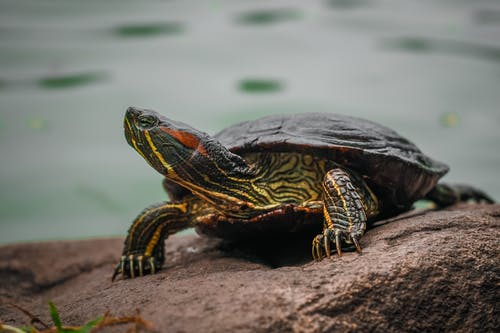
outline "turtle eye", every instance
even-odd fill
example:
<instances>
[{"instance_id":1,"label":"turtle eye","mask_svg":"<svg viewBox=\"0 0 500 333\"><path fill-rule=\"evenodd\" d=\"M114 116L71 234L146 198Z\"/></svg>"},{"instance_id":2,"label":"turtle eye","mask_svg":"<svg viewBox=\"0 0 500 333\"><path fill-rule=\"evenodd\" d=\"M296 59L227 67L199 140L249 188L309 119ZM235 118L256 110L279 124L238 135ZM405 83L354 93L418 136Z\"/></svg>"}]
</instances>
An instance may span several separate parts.
<instances>
[{"instance_id":1,"label":"turtle eye","mask_svg":"<svg viewBox=\"0 0 500 333\"><path fill-rule=\"evenodd\" d=\"M155 116L149 115L143 115L138 118L138 126L143 129L147 129L151 128L157 124L157 119Z\"/></svg>"}]
</instances>

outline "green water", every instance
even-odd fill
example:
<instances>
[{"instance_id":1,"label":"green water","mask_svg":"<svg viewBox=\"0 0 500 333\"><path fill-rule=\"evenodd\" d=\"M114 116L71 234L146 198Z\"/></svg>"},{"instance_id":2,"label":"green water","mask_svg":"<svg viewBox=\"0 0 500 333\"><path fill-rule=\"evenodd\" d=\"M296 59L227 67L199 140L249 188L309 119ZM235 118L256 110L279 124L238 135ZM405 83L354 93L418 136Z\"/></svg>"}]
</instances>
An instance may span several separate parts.
<instances>
[{"instance_id":1,"label":"green water","mask_svg":"<svg viewBox=\"0 0 500 333\"><path fill-rule=\"evenodd\" d=\"M477 185L499 200L500 192L500 5L499 1L344 1L250 1L10 0L0 0L0 244L17 241L123 235L136 214L147 205L166 198L161 187L161 178L124 142L122 130L122 118L126 107L132 105L151 108L211 133L235 122L275 113L316 112L336 112L371 119L393 128L416 143L424 152L451 165L447 181L460 181Z\"/></svg>"}]
</instances>

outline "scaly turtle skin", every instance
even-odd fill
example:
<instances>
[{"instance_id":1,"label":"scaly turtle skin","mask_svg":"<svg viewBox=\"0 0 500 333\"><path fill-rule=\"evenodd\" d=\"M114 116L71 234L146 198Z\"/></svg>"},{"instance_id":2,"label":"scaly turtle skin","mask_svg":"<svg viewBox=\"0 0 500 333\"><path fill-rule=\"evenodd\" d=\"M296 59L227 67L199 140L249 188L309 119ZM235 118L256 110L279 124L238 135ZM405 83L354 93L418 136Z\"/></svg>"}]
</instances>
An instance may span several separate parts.
<instances>
[{"instance_id":1,"label":"scaly turtle skin","mask_svg":"<svg viewBox=\"0 0 500 333\"><path fill-rule=\"evenodd\" d=\"M308 228L316 228L319 234L312 240L312 256L317 260L330 255L333 248L340 256L343 249L355 249L361 253L360 241L368 222L410 209L414 201L424 198L432 200L439 206L445 206L463 200L494 202L481 191L468 186L453 186L436 183L448 170L447 166L426 156L413 144L388 128L365 120L340 115L315 113L267 117L234 125L212 137L185 124L168 119L151 110L129 108L126 113L124 127L127 141L150 165L165 177L164 186L172 200L149 206L135 219L127 234L122 257L112 276L133 277L156 272L164 262L164 240L170 235L188 227L196 227L198 232L227 239L234 239L291 232L301 232Z\"/></svg>"}]
</instances>

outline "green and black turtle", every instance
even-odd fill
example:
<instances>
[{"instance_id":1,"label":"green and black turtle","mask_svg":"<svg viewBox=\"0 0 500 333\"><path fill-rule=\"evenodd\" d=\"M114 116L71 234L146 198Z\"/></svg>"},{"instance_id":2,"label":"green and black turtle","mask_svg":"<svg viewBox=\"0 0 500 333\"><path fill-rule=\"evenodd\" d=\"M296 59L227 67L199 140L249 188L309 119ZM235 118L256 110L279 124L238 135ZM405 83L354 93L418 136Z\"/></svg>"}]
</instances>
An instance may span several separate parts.
<instances>
[{"instance_id":1,"label":"green and black turtle","mask_svg":"<svg viewBox=\"0 0 500 333\"><path fill-rule=\"evenodd\" d=\"M428 198L442 207L463 200L494 202L482 191L466 186L453 186L436 183L448 170L447 166L426 156L413 144L390 129L366 120L327 113L314 113L271 116L234 125L212 137L185 124L168 119L153 111L130 107L126 112L124 127L127 141L150 165L165 177L164 186L171 200L147 207L134 221L126 238L122 257L113 276L133 277L156 272L164 263L164 241L168 236L186 228L195 227L198 232L227 239L234 239L281 233L300 232L306 228L317 228L318 234L312 241L312 255L317 260L330 255L332 248L341 256L342 249L351 248L361 252L360 239L364 233L368 222L408 210L417 199Z\"/></svg>"}]
</instances>

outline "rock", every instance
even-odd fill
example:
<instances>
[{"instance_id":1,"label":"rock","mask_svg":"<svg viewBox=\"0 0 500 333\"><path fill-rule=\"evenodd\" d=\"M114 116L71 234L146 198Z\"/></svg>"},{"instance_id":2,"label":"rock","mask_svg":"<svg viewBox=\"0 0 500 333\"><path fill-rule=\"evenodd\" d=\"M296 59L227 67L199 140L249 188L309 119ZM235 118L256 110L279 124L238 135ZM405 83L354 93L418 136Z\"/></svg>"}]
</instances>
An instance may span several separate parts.
<instances>
[{"instance_id":1,"label":"rock","mask_svg":"<svg viewBox=\"0 0 500 333\"><path fill-rule=\"evenodd\" d=\"M380 223L368 231L362 240L363 254L351 253L314 263L309 258L310 239L297 245L284 244L235 247L216 240L190 236L174 236L167 240L167 264L159 274L136 279L111 282L111 274L121 252L123 239L103 239L7 245L0 248L0 319L6 324L20 326L28 323L27 318L7 303L15 303L50 323L46 302L51 299L58 307L65 325L79 325L102 314L109 309L115 315L134 314L136 309L161 332L397 332L410 331L497 332L500 326L499 303L499 248L500 205L472 205L462 204L442 211L414 212Z\"/></svg>"}]
</instances>

